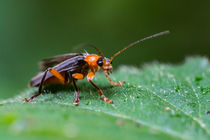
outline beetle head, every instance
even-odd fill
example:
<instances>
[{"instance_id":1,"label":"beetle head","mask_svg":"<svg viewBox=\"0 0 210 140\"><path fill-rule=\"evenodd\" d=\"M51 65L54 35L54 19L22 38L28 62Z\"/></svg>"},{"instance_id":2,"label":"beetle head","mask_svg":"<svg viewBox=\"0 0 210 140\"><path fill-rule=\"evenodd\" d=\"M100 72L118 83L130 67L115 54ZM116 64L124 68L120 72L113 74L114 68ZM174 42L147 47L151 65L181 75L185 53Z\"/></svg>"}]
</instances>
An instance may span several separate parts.
<instances>
[{"instance_id":1,"label":"beetle head","mask_svg":"<svg viewBox=\"0 0 210 140\"><path fill-rule=\"evenodd\" d=\"M103 60L103 58L99 58L97 62L97 63L103 70L108 72L108 74L112 73L112 69L113 69L111 62L110 64L110 59L109 59L105 57Z\"/></svg>"},{"instance_id":2,"label":"beetle head","mask_svg":"<svg viewBox=\"0 0 210 140\"><path fill-rule=\"evenodd\" d=\"M116 86L121 86L125 81L116 82L112 81L109 77L109 74L112 73L113 70L112 63L110 60L110 59L107 58L102 56L102 57L98 59L97 63L99 67L101 67L104 71L106 79L113 85Z\"/></svg>"}]
</instances>

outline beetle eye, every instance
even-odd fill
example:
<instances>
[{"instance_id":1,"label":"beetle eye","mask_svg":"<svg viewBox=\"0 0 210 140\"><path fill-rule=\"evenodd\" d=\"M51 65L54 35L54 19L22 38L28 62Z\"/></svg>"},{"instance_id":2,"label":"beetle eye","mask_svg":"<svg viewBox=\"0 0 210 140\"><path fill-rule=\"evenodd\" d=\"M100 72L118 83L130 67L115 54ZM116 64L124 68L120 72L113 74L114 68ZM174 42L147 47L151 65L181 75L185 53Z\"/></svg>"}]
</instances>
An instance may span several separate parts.
<instances>
[{"instance_id":1,"label":"beetle eye","mask_svg":"<svg viewBox=\"0 0 210 140\"><path fill-rule=\"evenodd\" d=\"M104 61L103 60L102 58L99 58L97 62L98 66L101 66L99 67L103 66Z\"/></svg>"}]
</instances>

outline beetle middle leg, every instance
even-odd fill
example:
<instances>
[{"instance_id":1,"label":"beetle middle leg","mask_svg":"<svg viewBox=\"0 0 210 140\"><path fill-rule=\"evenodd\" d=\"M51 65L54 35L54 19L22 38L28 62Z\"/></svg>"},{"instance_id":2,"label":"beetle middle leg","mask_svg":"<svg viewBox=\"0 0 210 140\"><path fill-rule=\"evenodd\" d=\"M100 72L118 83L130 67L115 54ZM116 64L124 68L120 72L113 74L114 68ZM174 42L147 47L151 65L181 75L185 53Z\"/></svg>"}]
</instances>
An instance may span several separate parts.
<instances>
[{"instance_id":1,"label":"beetle middle leg","mask_svg":"<svg viewBox=\"0 0 210 140\"><path fill-rule=\"evenodd\" d=\"M75 98L77 99L73 100L73 104L78 105L80 101L79 96L79 90L76 84L76 80L79 79L77 80L82 80L84 77L84 75L80 73L76 73L72 74L71 71L67 71L69 72L66 72L67 78L68 76L70 80L72 80L74 88L75 88Z\"/></svg>"},{"instance_id":2,"label":"beetle middle leg","mask_svg":"<svg viewBox=\"0 0 210 140\"><path fill-rule=\"evenodd\" d=\"M73 100L73 104L78 105L80 101L79 96L79 91L77 86L76 83L75 79L74 78L72 79L75 90L75 98L77 99Z\"/></svg>"},{"instance_id":3,"label":"beetle middle leg","mask_svg":"<svg viewBox=\"0 0 210 140\"><path fill-rule=\"evenodd\" d=\"M63 84L64 84L68 83L68 79L63 77L58 71L52 68L48 68L44 73L44 74L41 81L40 86L39 84L38 94L36 94L28 99L25 98L24 100L25 102L29 102L32 101L32 100L40 95L41 95L42 91L42 87L45 80L45 78L47 74L47 72L49 72L53 75L58 79L59 79L59 81Z\"/></svg>"}]
</instances>

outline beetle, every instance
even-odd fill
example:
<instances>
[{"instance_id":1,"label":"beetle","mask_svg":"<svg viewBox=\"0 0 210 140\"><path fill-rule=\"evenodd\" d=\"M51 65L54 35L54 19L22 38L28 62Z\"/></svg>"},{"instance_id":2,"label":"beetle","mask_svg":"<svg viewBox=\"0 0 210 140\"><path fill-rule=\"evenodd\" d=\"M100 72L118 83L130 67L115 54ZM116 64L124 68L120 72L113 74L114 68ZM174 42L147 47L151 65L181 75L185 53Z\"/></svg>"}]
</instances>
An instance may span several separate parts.
<instances>
[{"instance_id":1,"label":"beetle","mask_svg":"<svg viewBox=\"0 0 210 140\"><path fill-rule=\"evenodd\" d=\"M87 80L97 89L99 94L104 101L108 103L112 103L111 99L106 98L103 92L99 86L98 86L92 81L94 77L96 72L100 69L104 70L104 73L107 80L114 86L122 86L125 81L116 82L112 81L109 77L109 74L112 73L112 62L115 57L127 49L139 43L149 39L169 33L169 31L165 31L158 33L144 38L136 41L123 48L123 49L114 54L110 59L105 57L104 56L100 50L93 45L91 45L99 54L100 55L85 53L72 53L61 55L46 59L40 62L40 68L42 72L41 72L31 79L29 86L34 87L39 87L38 92L38 93L28 99L24 99L25 102L29 102L40 95L41 95L43 86L49 85L57 83L60 83L64 85L68 85L72 82L75 89L75 99L73 100L73 104L78 105L80 101L79 96L79 91L77 86L76 83L77 80L83 80L87 75Z\"/></svg>"}]
</instances>

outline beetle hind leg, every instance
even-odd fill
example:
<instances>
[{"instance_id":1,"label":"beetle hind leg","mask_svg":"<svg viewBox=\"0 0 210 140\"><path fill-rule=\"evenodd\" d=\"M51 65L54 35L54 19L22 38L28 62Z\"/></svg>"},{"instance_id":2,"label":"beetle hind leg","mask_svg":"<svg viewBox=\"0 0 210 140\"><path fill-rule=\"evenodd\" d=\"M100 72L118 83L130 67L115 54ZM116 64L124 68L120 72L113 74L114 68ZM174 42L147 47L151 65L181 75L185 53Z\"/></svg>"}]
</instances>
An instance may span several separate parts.
<instances>
[{"instance_id":1,"label":"beetle hind leg","mask_svg":"<svg viewBox=\"0 0 210 140\"><path fill-rule=\"evenodd\" d=\"M28 99L25 98L24 100L25 102L29 102L32 101L32 100L40 95L41 95L42 91L42 87L44 83L46 75L47 75L47 72L49 72L53 75L58 79L59 79L59 80L62 84L66 84L68 82L65 76L65 78L60 74L62 73L60 73L56 70L52 68L48 68L44 73L43 78L42 76L41 82L39 86L38 93Z\"/></svg>"},{"instance_id":2,"label":"beetle hind leg","mask_svg":"<svg viewBox=\"0 0 210 140\"><path fill-rule=\"evenodd\" d=\"M47 70L45 71L40 84L39 87L38 94L36 94L28 99L25 98L24 100L25 102L29 102L32 101L32 100L40 95L41 95L42 91L41 93L42 90L42 87L47 73L49 71Z\"/></svg>"}]
</instances>

